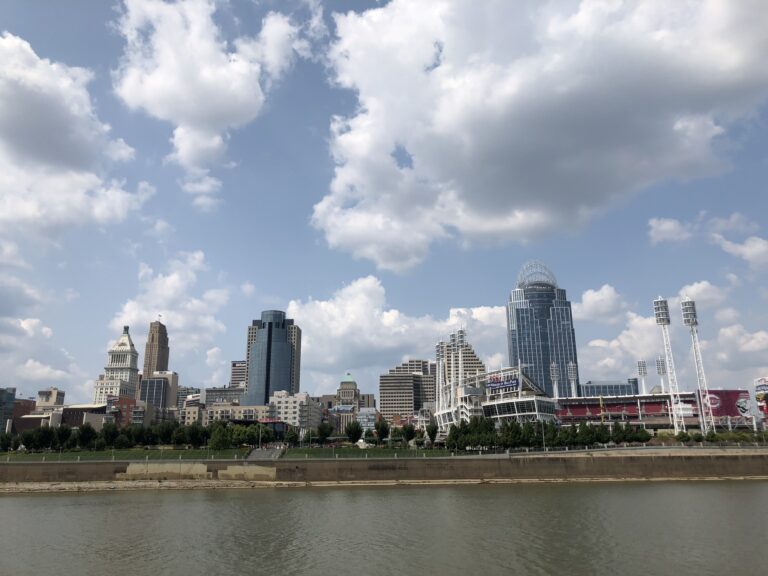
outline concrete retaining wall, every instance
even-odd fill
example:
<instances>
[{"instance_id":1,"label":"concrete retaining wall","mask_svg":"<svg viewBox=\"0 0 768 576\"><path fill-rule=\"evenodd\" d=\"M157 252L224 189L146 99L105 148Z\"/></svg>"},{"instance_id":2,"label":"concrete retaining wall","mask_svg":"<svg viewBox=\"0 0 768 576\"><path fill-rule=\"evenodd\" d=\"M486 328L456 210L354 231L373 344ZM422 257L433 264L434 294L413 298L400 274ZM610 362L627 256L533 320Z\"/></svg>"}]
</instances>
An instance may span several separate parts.
<instances>
[{"instance_id":1,"label":"concrete retaining wall","mask_svg":"<svg viewBox=\"0 0 768 576\"><path fill-rule=\"evenodd\" d=\"M633 455L521 456L509 458L452 458L300 460L234 464L230 461L178 461L158 462L0 463L0 482L85 482L89 481L191 479L267 481L299 483L326 482L485 480L672 479L723 478L768 478L768 453L763 452L752 454L687 455L658 453L647 455Z\"/></svg>"}]
</instances>

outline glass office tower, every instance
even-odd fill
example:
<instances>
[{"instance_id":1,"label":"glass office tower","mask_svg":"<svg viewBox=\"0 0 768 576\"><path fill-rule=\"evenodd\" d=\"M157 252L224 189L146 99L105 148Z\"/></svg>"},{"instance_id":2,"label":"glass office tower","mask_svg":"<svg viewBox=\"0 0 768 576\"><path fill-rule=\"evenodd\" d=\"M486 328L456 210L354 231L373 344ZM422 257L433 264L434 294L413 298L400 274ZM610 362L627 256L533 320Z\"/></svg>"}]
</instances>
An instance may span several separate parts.
<instances>
[{"instance_id":1,"label":"glass office tower","mask_svg":"<svg viewBox=\"0 0 768 576\"><path fill-rule=\"evenodd\" d=\"M573 396L571 390L578 387L578 367L574 328L572 319L571 304L567 299L565 290L558 287L554 274L540 262L529 262L523 266L518 276L516 288L511 291L507 307L508 349L510 366L520 366L523 372L551 397L555 394L551 377L552 363L556 364L562 377L558 385L559 397Z\"/></svg>"},{"instance_id":2,"label":"glass office tower","mask_svg":"<svg viewBox=\"0 0 768 576\"><path fill-rule=\"evenodd\" d=\"M260 320L254 320L249 332L250 341L247 392L245 398L245 405L265 405L269 403L269 397L280 390L294 394L299 391L301 332L291 319L286 318L285 312L272 310L262 312Z\"/></svg>"}]
</instances>

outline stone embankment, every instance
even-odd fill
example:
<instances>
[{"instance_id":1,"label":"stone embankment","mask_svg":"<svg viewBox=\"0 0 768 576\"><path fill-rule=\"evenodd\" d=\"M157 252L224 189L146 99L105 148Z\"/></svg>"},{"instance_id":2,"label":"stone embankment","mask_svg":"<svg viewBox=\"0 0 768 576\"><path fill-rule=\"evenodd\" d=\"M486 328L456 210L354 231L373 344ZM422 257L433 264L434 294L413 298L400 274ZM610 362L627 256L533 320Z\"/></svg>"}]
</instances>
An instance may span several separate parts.
<instances>
[{"instance_id":1,"label":"stone embankment","mask_svg":"<svg viewBox=\"0 0 768 576\"><path fill-rule=\"evenodd\" d=\"M269 462L197 461L47 463L0 463L0 493L60 490L67 491L158 488L217 488L385 485L417 485L424 484L607 481L749 479L768 479L768 449L685 449L614 451L442 458L277 460Z\"/></svg>"}]
</instances>

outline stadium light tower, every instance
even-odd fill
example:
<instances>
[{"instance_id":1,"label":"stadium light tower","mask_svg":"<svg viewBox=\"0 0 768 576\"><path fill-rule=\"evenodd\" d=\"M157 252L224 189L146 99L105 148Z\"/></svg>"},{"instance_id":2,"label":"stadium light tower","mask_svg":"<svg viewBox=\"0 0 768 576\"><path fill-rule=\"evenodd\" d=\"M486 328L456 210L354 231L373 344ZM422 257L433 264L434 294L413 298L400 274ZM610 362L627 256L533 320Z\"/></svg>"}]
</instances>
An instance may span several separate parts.
<instances>
[{"instance_id":1,"label":"stadium light tower","mask_svg":"<svg viewBox=\"0 0 768 576\"><path fill-rule=\"evenodd\" d=\"M662 395L665 391L665 383L664 379L667 374L666 363L663 356L659 355L656 360L656 364L657 374L660 378L661 385L661 389Z\"/></svg>"},{"instance_id":2,"label":"stadium light tower","mask_svg":"<svg viewBox=\"0 0 768 576\"><path fill-rule=\"evenodd\" d=\"M559 392L560 370L558 364L553 361L550 366L550 375L553 385L554 399L557 400L559 399Z\"/></svg>"},{"instance_id":3,"label":"stadium light tower","mask_svg":"<svg viewBox=\"0 0 768 576\"><path fill-rule=\"evenodd\" d=\"M637 363L638 371L638 375L641 381L641 391L642 395L647 395L646 389L645 378L647 375L647 364L645 360L639 360Z\"/></svg>"},{"instance_id":4,"label":"stadium light tower","mask_svg":"<svg viewBox=\"0 0 768 576\"><path fill-rule=\"evenodd\" d=\"M683 320L684 324L690 328L692 343L692 347L696 371L701 409L700 419L702 432L705 434L715 429L714 419L711 406L706 378L703 365L698 334L698 321L695 303L692 299L686 297L681 302Z\"/></svg>"},{"instance_id":5,"label":"stadium light tower","mask_svg":"<svg viewBox=\"0 0 768 576\"><path fill-rule=\"evenodd\" d=\"M659 297L654 302L654 311L656 323L661 329L665 352L665 356L668 372L668 380L670 397L672 406L673 426L675 434L685 431L685 425L682 413L682 405L680 401L679 391L676 374L669 331L670 319L668 303L666 299Z\"/></svg>"},{"instance_id":6,"label":"stadium light tower","mask_svg":"<svg viewBox=\"0 0 768 576\"><path fill-rule=\"evenodd\" d=\"M571 397L575 398L578 397L577 384L577 377L578 373L577 370L577 366L574 362L570 361L567 365L567 375L570 383L571 393Z\"/></svg>"}]
</instances>

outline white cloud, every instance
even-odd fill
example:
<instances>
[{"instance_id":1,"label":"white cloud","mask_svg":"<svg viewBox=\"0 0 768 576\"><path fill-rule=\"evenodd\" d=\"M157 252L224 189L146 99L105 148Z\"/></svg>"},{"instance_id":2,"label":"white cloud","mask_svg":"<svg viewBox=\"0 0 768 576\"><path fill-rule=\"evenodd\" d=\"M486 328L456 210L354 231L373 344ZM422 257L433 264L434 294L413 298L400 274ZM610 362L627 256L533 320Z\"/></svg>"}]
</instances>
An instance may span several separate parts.
<instances>
[{"instance_id":1,"label":"white cloud","mask_svg":"<svg viewBox=\"0 0 768 576\"><path fill-rule=\"evenodd\" d=\"M0 238L0 265L24 268L29 268L29 264L24 260L20 253L18 246L15 242L10 241Z\"/></svg>"},{"instance_id":2,"label":"white cloud","mask_svg":"<svg viewBox=\"0 0 768 576\"><path fill-rule=\"evenodd\" d=\"M99 120L94 110L87 87L92 78L91 71L40 58L25 40L6 32L0 36L0 114L0 227L25 234L92 222L100 224L120 221L139 209L148 196L145 184L135 192L126 191L122 182L104 181L100 175L106 165L115 160L130 160L134 151L121 139L110 139L110 126Z\"/></svg>"},{"instance_id":3,"label":"white cloud","mask_svg":"<svg viewBox=\"0 0 768 576\"><path fill-rule=\"evenodd\" d=\"M23 366L20 366L16 371L16 376L24 380L35 381L67 381L71 379L71 374L63 370L57 369L33 359L28 359Z\"/></svg>"},{"instance_id":4,"label":"white cloud","mask_svg":"<svg viewBox=\"0 0 768 576\"><path fill-rule=\"evenodd\" d=\"M723 324L733 324L739 319L740 315L739 311L732 307L729 307L718 310L715 314L715 319L718 323Z\"/></svg>"},{"instance_id":5,"label":"white cloud","mask_svg":"<svg viewBox=\"0 0 768 576\"><path fill-rule=\"evenodd\" d=\"M351 116L333 118L330 147L336 166L329 192L314 208L313 221L331 246L374 261L381 268L400 270L420 263L436 240L457 236L465 243L493 239L528 241L542 234L574 229L617 199L662 181L709 176L728 167L717 144L734 122L755 112L768 94L768 72L762 60L768 46L768 13L755 3L626 3L584 2L578 5L496 2L412 2L397 0L361 13L334 14L337 36L328 53L335 84L355 92L359 105Z\"/></svg>"},{"instance_id":6,"label":"white cloud","mask_svg":"<svg viewBox=\"0 0 768 576\"><path fill-rule=\"evenodd\" d=\"M589 289L582 294L582 301L572 303L573 315L575 320L584 320L614 324L620 322L625 316L624 311L626 308L626 304L623 299L613 286L606 284L597 290Z\"/></svg>"},{"instance_id":7,"label":"white cloud","mask_svg":"<svg viewBox=\"0 0 768 576\"><path fill-rule=\"evenodd\" d=\"M679 242L687 240L693 235L693 226L675 219L667 218L653 218L648 221L649 228L648 232L650 240L652 244L658 244L664 242Z\"/></svg>"},{"instance_id":8,"label":"white cloud","mask_svg":"<svg viewBox=\"0 0 768 576\"><path fill-rule=\"evenodd\" d=\"M227 361L222 358L222 350L217 346L206 350L206 365L211 371L210 376L206 382L209 386L222 386L228 384Z\"/></svg>"},{"instance_id":9,"label":"white cloud","mask_svg":"<svg viewBox=\"0 0 768 576\"><path fill-rule=\"evenodd\" d=\"M132 326L140 339L151 321L161 314L171 336L174 354L185 355L193 352L200 353L220 334L225 331L225 326L216 314L228 303L229 290L217 288L205 290L199 295L193 294L199 282L199 276L207 270L204 253L198 251L190 253L181 253L178 257L171 259L162 271L155 271L143 262L138 269L139 293L125 303L110 323L111 330L118 333L124 325Z\"/></svg>"},{"instance_id":10,"label":"white cloud","mask_svg":"<svg viewBox=\"0 0 768 576\"><path fill-rule=\"evenodd\" d=\"M717 360L723 367L734 370L741 370L745 368L767 366L768 362L768 332L764 330L750 332L741 324L734 324L729 326L721 328L718 333L716 355Z\"/></svg>"},{"instance_id":11,"label":"white cloud","mask_svg":"<svg viewBox=\"0 0 768 576\"><path fill-rule=\"evenodd\" d=\"M768 266L768 240L757 236L751 236L741 243L730 241L719 234L713 234L712 237L714 242L722 248L725 252L742 259L749 263L750 267L756 271Z\"/></svg>"},{"instance_id":12,"label":"white cloud","mask_svg":"<svg viewBox=\"0 0 768 576\"><path fill-rule=\"evenodd\" d=\"M181 187L195 196L194 205L204 211L214 207L221 182L209 174L211 168L219 166L225 155L230 131L250 123L261 111L270 83L280 78L291 66L299 40L299 29L284 15L271 12L264 18L259 37L240 37L228 42L214 20L215 0L181 0L169 3L158 0L125 0L119 30L126 43L122 60L114 75L115 91L128 107L143 110L151 116L175 125L171 141L174 149L167 158L185 168L186 180Z\"/></svg>"},{"instance_id":13,"label":"white cloud","mask_svg":"<svg viewBox=\"0 0 768 576\"><path fill-rule=\"evenodd\" d=\"M43 297L37 288L29 284L14 276L0 274L0 317L13 316L38 305L43 302Z\"/></svg>"},{"instance_id":14,"label":"white cloud","mask_svg":"<svg viewBox=\"0 0 768 576\"><path fill-rule=\"evenodd\" d=\"M243 295L247 297L248 297L252 296L255 292L255 285L250 282L246 282L242 284L241 284L240 288Z\"/></svg>"},{"instance_id":15,"label":"white cloud","mask_svg":"<svg viewBox=\"0 0 768 576\"><path fill-rule=\"evenodd\" d=\"M755 222L751 221L744 215L735 211L728 218L713 218L709 220L709 226L712 232L718 233L733 232L745 234L754 233L758 231L759 227Z\"/></svg>"},{"instance_id":16,"label":"white cloud","mask_svg":"<svg viewBox=\"0 0 768 576\"><path fill-rule=\"evenodd\" d=\"M330 390L337 385L339 377L347 370L366 374L370 382L368 389L377 389L376 376L408 358L434 358L434 346L437 341L459 328L467 329L469 340L480 355L494 361L506 356L506 319L504 307L451 308L445 319L436 319L429 316L410 316L387 306L385 290L378 278L369 276L357 280L343 287L326 300L290 301L286 313L302 328L302 389Z\"/></svg>"},{"instance_id":17,"label":"white cloud","mask_svg":"<svg viewBox=\"0 0 768 576\"><path fill-rule=\"evenodd\" d=\"M704 280L684 286L679 292L679 298L683 298L687 297L695 301L697 310L704 308L713 307L720 305L725 301L728 295L728 290L714 285L708 281Z\"/></svg>"}]
</instances>

